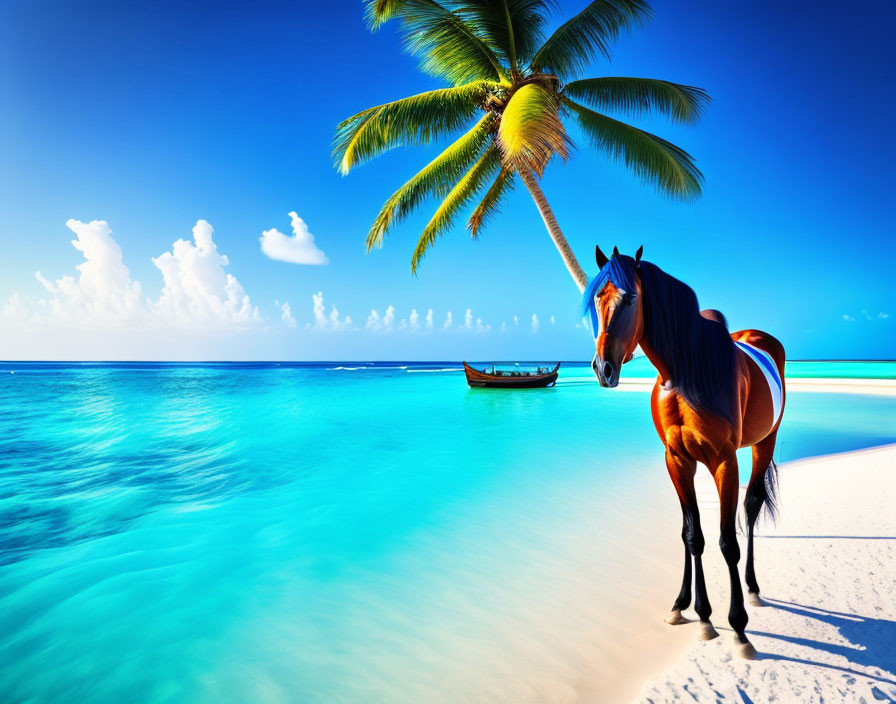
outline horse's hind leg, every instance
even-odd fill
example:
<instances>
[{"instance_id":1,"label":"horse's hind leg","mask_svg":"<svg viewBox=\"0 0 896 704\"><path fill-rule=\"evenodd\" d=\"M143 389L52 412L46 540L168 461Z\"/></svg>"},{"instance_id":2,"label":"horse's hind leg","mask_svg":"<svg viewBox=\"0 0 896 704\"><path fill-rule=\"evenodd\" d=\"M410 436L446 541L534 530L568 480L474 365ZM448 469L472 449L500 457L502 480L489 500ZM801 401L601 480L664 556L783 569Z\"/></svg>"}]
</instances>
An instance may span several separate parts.
<instances>
[{"instance_id":1,"label":"horse's hind leg","mask_svg":"<svg viewBox=\"0 0 896 704\"><path fill-rule=\"evenodd\" d=\"M756 651L745 635L745 630L748 620L748 616L744 606L743 593L737 566L740 557L740 553L736 532L736 517L739 488L737 459L734 449L730 449L721 457L713 472L720 499L720 510L721 524L720 547L729 570L730 586L730 605L728 620L735 634L735 642L738 654L747 659L754 659Z\"/></svg>"},{"instance_id":2,"label":"horse's hind leg","mask_svg":"<svg viewBox=\"0 0 896 704\"><path fill-rule=\"evenodd\" d=\"M772 462L776 441L777 431L752 447L752 472L744 503L747 525L747 550L745 574L745 580L748 587L748 602L754 606L761 606L762 602L759 596L760 589L756 578L754 566L754 527L763 506L769 503L770 508L774 497L769 495L769 486L774 487L774 475L768 475L769 472L775 472Z\"/></svg>"},{"instance_id":3,"label":"horse's hind leg","mask_svg":"<svg viewBox=\"0 0 896 704\"><path fill-rule=\"evenodd\" d=\"M700 619L700 639L708 640L718 636L710 621L711 607L707 596L702 566L702 555L704 547L704 540L701 527L694 483L696 463L692 458L679 455L666 448L666 462L668 470L679 497L683 516L682 540L685 546L685 566L681 588L666 622L675 625L688 622L680 613L689 606L691 601L691 562L693 558L695 570L695 609Z\"/></svg>"}]
</instances>

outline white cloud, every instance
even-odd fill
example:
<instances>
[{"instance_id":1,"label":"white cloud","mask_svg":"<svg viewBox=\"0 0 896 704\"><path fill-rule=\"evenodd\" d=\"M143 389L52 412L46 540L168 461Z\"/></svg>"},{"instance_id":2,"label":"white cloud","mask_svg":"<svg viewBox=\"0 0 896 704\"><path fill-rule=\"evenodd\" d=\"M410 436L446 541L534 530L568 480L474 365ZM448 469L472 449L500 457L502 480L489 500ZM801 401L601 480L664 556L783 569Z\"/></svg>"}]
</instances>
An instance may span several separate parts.
<instances>
[{"instance_id":1,"label":"white cloud","mask_svg":"<svg viewBox=\"0 0 896 704\"><path fill-rule=\"evenodd\" d=\"M555 324L555 317L556 316L552 315L550 317L550 324L553 325Z\"/></svg>"},{"instance_id":2,"label":"white cloud","mask_svg":"<svg viewBox=\"0 0 896 704\"><path fill-rule=\"evenodd\" d=\"M540 326L540 322L536 314L533 313L531 320L531 331L533 334L538 332Z\"/></svg>"},{"instance_id":3,"label":"white cloud","mask_svg":"<svg viewBox=\"0 0 896 704\"><path fill-rule=\"evenodd\" d=\"M77 236L70 244L82 253L84 261L76 267L78 276L66 275L52 283L39 272L35 272L35 277L52 297L40 301L32 316L37 319L95 326L120 325L139 321L145 316L146 310L138 283L131 280L129 271L123 262L122 250L111 235L112 231L105 221L93 221L87 224L70 218L65 225Z\"/></svg>"},{"instance_id":4,"label":"white cloud","mask_svg":"<svg viewBox=\"0 0 896 704\"><path fill-rule=\"evenodd\" d=\"M430 332L435 329L433 308L428 309L425 317L421 323L421 317L417 309L411 309L410 313L407 318L403 318L396 324L395 306L389 305L382 316L377 309L371 309L365 323L365 330L376 333L389 333L393 332L406 333ZM491 326L485 323L481 317L475 317L471 309L467 309L462 323L456 326L452 311L447 311L445 320L439 329L442 333L451 331L480 333L491 331Z\"/></svg>"},{"instance_id":5,"label":"white cloud","mask_svg":"<svg viewBox=\"0 0 896 704\"><path fill-rule=\"evenodd\" d=\"M40 271L35 271L35 277L49 293L58 293L58 288L54 285L42 275Z\"/></svg>"},{"instance_id":6,"label":"white cloud","mask_svg":"<svg viewBox=\"0 0 896 704\"><path fill-rule=\"evenodd\" d=\"M124 264L122 251L106 221L97 220L86 223L71 218L65 224L77 237L70 243L83 255L84 261L76 267L77 273L51 281L38 270L34 276L49 296L27 304L18 293L14 293L3 309L4 318L75 329L198 327L241 327L259 322L260 316L236 278L224 269L229 263L228 258L217 250L211 225L200 219L193 229L193 241L177 240L169 251L152 260L162 274L163 286L157 301L143 296L140 283L131 279L129 270Z\"/></svg>"},{"instance_id":7,"label":"white cloud","mask_svg":"<svg viewBox=\"0 0 896 704\"><path fill-rule=\"evenodd\" d=\"M309 265L326 265L329 261L326 255L315 244L315 239L305 223L295 211L289 213L293 234L292 238L284 234L275 228L263 231L260 240L262 252L271 259L291 263Z\"/></svg>"},{"instance_id":8,"label":"white cloud","mask_svg":"<svg viewBox=\"0 0 896 704\"><path fill-rule=\"evenodd\" d=\"M340 315L338 310L334 304L329 314L327 314L324 302L324 297L322 291L316 294L312 294L314 323L305 326L314 330L334 331L351 329L352 323L350 316L340 319Z\"/></svg>"},{"instance_id":9,"label":"white cloud","mask_svg":"<svg viewBox=\"0 0 896 704\"><path fill-rule=\"evenodd\" d=\"M279 301L275 301L275 305L281 310L281 319L288 327L295 328L297 323L291 312L291 307L289 302L284 302L280 305Z\"/></svg>"},{"instance_id":10,"label":"white cloud","mask_svg":"<svg viewBox=\"0 0 896 704\"><path fill-rule=\"evenodd\" d=\"M17 321L22 321L26 320L30 317L31 313L29 309L22 301L18 292L13 292L5 304L0 312L5 319Z\"/></svg>"},{"instance_id":11,"label":"white cloud","mask_svg":"<svg viewBox=\"0 0 896 704\"><path fill-rule=\"evenodd\" d=\"M502 322L501 324L500 331L502 333L506 333L507 329L507 325L506 322Z\"/></svg>"},{"instance_id":12,"label":"white cloud","mask_svg":"<svg viewBox=\"0 0 896 704\"><path fill-rule=\"evenodd\" d=\"M419 330L420 326L419 315L416 309L412 309L410 314L407 320L402 319L399 329L402 330L407 330L411 332L415 332Z\"/></svg>"},{"instance_id":13,"label":"white cloud","mask_svg":"<svg viewBox=\"0 0 896 704\"><path fill-rule=\"evenodd\" d=\"M487 332L491 329L491 325L484 324L481 317L474 317L471 309L467 309L465 315L463 324L456 328L459 331L480 333Z\"/></svg>"},{"instance_id":14,"label":"white cloud","mask_svg":"<svg viewBox=\"0 0 896 704\"><path fill-rule=\"evenodd\" d=\"M519 319L517 315L514 315L513 318L513 323L516 327L519 323Z\"/></svg>"},{"instance_id":15,"label":"white cloud","mask_svg":"<svg viewBox=\"0 0 896 704\"><path fill-rule=\"evenodd\" d=\"M387 333L392 331L394 324L394 315L395 311L394 306L389 305L386 310L382 318L376 309L372 309L367 319L365 326L370 331Z\"/></svg>"},{"instance_id":16,"label":"white cloud","mask_svg":"<svg viewBox=\"0 0 896 704\"><path fill-rule=\"evenodd\" d=\"M160 313L167 321L193 325L198 322L243 324L260 321L260 316L236 278L223 270L229 263L227 256L219 253L213 239L213 228L206 220L198 220L193 229L193 243L180 238L173 245L171 250L151 260L162 273L164 286L157 302L150 304L151 309Z\"/></svg>"}]
</instances>

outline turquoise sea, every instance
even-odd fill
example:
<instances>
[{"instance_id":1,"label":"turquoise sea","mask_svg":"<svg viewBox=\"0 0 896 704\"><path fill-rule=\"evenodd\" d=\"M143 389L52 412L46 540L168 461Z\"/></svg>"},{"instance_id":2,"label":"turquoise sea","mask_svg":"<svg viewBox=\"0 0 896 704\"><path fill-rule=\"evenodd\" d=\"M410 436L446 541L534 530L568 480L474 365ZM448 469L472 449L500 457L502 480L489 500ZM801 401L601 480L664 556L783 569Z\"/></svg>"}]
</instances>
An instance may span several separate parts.
<instances>
[{"instance_id":1,"label":"turquoise sea","mask_svg":"<svg viewBox=\"0 0 896 704\"><path fill-rule=\"evenodd\" d=\"M458 363L185 364L13 363L0 363L0 702L351 702L528 701L550 673L552 686L575 679L583 664L573 624L560 635L545 627L588 596L588 584L573 589L576 569L602 579L596 560L625 515L637 517L645 491L673 497L644 393L599 388L586 365L564 365L556 388L510 392L467 388ZM789 395L776 457L781 461L896 442L896 397L794 392ZM787 372L799 376L896 377L894 363L792 363ZM652 375L644 359L625 367L628 376ZM617 554L607 558L623 562L634 556Z\"/></svg>"}]
</instances>

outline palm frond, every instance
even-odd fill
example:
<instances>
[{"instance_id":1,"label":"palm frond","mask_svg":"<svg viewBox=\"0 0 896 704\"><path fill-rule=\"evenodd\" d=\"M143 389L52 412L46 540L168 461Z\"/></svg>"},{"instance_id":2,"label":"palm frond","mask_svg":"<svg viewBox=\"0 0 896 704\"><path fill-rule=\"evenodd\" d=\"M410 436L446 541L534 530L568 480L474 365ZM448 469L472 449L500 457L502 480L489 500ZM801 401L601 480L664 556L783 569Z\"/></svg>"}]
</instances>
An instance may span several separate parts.
<instances>
[{"instance_id":1,"label":"palm frond","mask_svg":"<svg viewBox=\"0 0 896 704\"><path fill-rule=\"evenodd\" d=\"M678 84L662 80L627 77L602 77L575 81L566 84L562 91L564 95L581 100L596 108L603 110L616 110L632 114L644 112L655 112L668 116L671 120L687 124L695 124L700 120L711 99L707 92L701 88Z\"/></svg>"},{"instance_id":2,"label":"palm frond","mask_svg":"<svg viewBox=\"0 0 896 704\"><path fill-rule=\"evenodd\" d=\"M367 0L367 16L374 27L391 18L400 20L405 50L421 59L421 68L431 75L444 78L456 85L476 80L506 81L507 75L494 50L469 22L458 13L434 0Z\"/></svg>"},{"instance_id":3,"label":"palm frond","mask_svg":"<svg viewBox=\"0 0 896 704\"><path fill-rule=\"evenodd\" d=\"M702 190L703 176L688 153L671 143L645 131L591 110L564 97L561 103L574 114L579 124L593 146L606 152L613 158L620 160L641 179L656 186L660 191L670 196L687 199L699 196Z\"/></svg>"},{"instance_id":4,"label":"palm frond","mask_svg":"<svg viewBox=\"0 0 896 704\"><path fill-rule=\"evenodd\" d=\"M365 0L365 16L371 30L377 29L383 24L394 17L406 0Z\"/></svg>"},{"instance_id":5,"label":"palm frond","mask_svg":"<svg viewBox=\"0 0 896 704\"><path fill-rule=\"evenodd\" d=\"M336 166L343 175L355 166L401 144L425 144L447 133L452 132L464 126L480 112L480 105L489 91L495 84L484 81L478 81L459 86L430 91L362 111L339 124L333 141L333 154Z\"/></svg>"},{"instance_id":6,"label":"palm frond","mask_svg":"<svg viewBox=\"0 0 896 704\"><path fill-rule=\"evenodd\" d=\"M494 117L488 113L472 128L453 143L431 162L394 193L385 203L373 223L366 239L367 251L381 244L390 227L411 213L431 194L443 195L449 192L463 174L481 155L491 141L494 128Z\"/></svg>"},{"instance_id":7,"label":"palm frond","mask_svg":"<svg viewBox=\"0 0 896 704\"><path fill-rule=\"evenodd\" d=\"M455 0L452 5L456 8L457 13L472 25L485 37L488 44L504 58L511 69L518 69L527 64L544 39L544 28L551 12L556 5L555 0Z\"/></svg>"},{"instance_id":8,"label":"palm frond","mask_svg":"<svg viewBox=\"0 0 896 704\"><path fill-rule=\"evenodd\" d=\"M506 194L513 189L515 172L510 169L502 168L489 189L472 213L467 224L473 238L477 238L483 227L492 217L498 213L501 202Z\"/></svg>"},{"instance_id":9,"label":"palm frond","mask_svg":"<svg viewBox=\"0 0 896 704\"><path fill-rule=\"evenodd\" d=\"M571 76L587 67L597 52L609 60L611 45L624 30L637 25L650 18L652 13L646 0L594 0L580 13L559 27L536 53L531 62L532 70L539 71L549 70L561 77Z\"/></svg>"},{"instance_id":10,"label":"palm frond","mask_svg":"<svg viewBox=\"0 0 896 704\"><path fill-rule=\"evenodd\" d=\"M537 83L530 83L522 86L511 96L504 110L498 132L499 141L506 162L517 168L527 168L540 174L554 153L558 154L565 160L568 156L569 141L559 116L559 104L555 95Z\"/></svg>"},{"instance_id":11,"label":"palm frond","mask_svg":"<svg viewBox=\"0 0 896 704\"><path fill-rule=\"evenodd\" d=\"M446 195L422 233L412 257L411 272L415 273L426 252L434 243L436 239L450 229L458 211L464 207L476 194L487 180L501 168L501 160L499 151L496 145L492 144L479 159L458 181Z\"/></svg>"}]
</instances>

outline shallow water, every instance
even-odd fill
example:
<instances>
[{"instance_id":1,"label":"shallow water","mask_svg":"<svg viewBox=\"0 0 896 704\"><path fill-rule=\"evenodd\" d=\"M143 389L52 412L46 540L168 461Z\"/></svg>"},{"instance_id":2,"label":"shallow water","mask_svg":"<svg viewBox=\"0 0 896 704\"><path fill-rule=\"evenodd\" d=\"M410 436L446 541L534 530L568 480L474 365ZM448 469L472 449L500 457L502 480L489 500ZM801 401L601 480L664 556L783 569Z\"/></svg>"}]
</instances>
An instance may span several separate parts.
<instances>
[{"instance_id":1,"label":"shallow water","mask_svg":"<svg viewBox=\"0 0 896 704\"><path fill-rule=\"evenodd\" d=\"M601 640L588 599L600 583L637 558L640 509L672 496L645 394L602 390L587 375L587 366L564 366L557 388L511 392L467 389L458 364L400 364L0 364L0 701L315 702L526 701L547 692L574 692ZM786 460L896 441L896 398L795 392L788 399L776 459ZM617 550L620 530L634 537L624 552Z\"/></svg>"}]
</instances>

